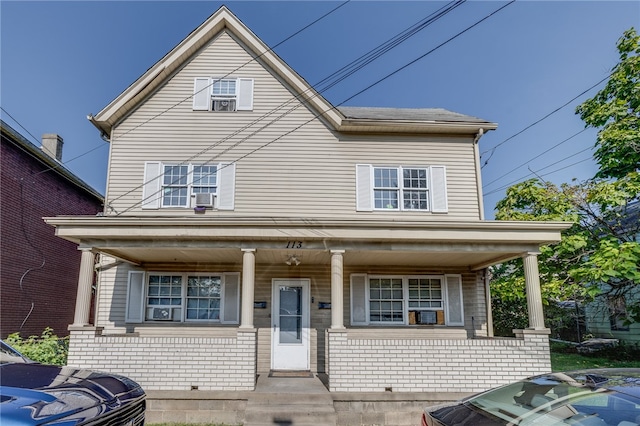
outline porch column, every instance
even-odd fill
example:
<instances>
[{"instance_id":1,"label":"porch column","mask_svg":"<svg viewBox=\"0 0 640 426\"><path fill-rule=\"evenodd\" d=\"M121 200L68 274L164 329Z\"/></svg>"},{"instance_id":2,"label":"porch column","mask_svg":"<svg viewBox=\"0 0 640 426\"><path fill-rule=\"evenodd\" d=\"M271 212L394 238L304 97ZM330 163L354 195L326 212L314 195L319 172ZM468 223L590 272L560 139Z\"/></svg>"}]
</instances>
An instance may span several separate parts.
<instances>
[{"instance_id":1,"label":"porch column","mask_svg":"<svg viewBox=\"0 0 640 426\"><path fill-rule=\"evenodd\" d=\"M343 319L344 315L343 302L343 258L344 250L332 250L331 253L331 329L344 329Z\"/></svg>"},{"instance_id":2,"label":"porch column","mask_svg":"<svg viewBox=\"0 0 640 426\"><path fill-rule=\"evenodd\" d=\"M242 291L241 318L240 328L254 328L253 319L254 298L255 276L255 255L256 249L242 249L243 253Z\"/></svg>"},{"instance_id":3,"label":"porch column","mask_svg":"<svg viewBox=\"0 0 640 426\"><path fill-rule=\"evenodd\" d=\"M73 326L84 326L89 325L89 321L91 302L92 287L94 274L95 254L89 249L80 249L82 253L79 274L75 309Z\"/></svg>"},{"instance_id":4,"label":"porch column","mask_svg":"<svg viewBox=\"0 0 640 426\"><path fill-rule=\"evenodd\" d=\"M534 252L529 252L523 256L526 292L529 321L529 329L545 329L544 318L538 267L537 258L538 253Z\"/></svg>"}]
</instances>

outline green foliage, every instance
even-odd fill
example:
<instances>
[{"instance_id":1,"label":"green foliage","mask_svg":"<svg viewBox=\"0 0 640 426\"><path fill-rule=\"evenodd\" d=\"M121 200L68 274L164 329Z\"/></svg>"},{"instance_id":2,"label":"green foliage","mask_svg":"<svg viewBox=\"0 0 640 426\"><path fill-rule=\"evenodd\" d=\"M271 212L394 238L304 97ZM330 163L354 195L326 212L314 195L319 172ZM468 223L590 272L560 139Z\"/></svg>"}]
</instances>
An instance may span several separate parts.
<instances>
[{"instance_id":1,"label":"green foliage","mask_svg":"<svg viewBox=\"0 0 640 426\"><path fill-rule=\"evenodd\" d=\"M67 359L69 341L68 337L60 338L53 334L53 329L47 327L40 336L31 336L26 339L21 338L19 333L10 334L5 341L28 358L43 364L66 365Z\"/></svg>"},{"instance_id":2,"label":"green foliage","mask_svg":"<svg viewBox=\"0 0 640 426\"><path fill-rule=\"evenodd\" d=\"M602 128L598 135L595 157L601 169L593 179L558 186L538 179L527 180L509 188L504 199L496 204L496 215L497 220L558 221L572 222L572 226L563 233L561 242L555 245L542 247L539 262L541 288L544 301L550 306L561 300L574 300L584 304L599 298L605 299L622 296L628 298L627 315L631 320L640 321L640 303L635 303L640 283L640 188L640 37L630 28L619 41L620 63L615 66L605 88L577 108L577 112L588 126ZM515 260L492 269L491 290L495 305L513 304L525 308L522 260ZM547 317L547 323L556 324L556 319Z\"/></svg>"},{"instance_id":3,"label":"green foliage","mask_svg":"<svg viewBox=\"0 0 640 426\"><path fill-rule=\"evenodd\" d=\"M600 169L596 177L601 178L619 178L624 176L628 173L639 169L640 161L640 38L633 27L625 32L618 42L617 46L620 57L620 61L613 69L606 87L593 98L588 100L579 106L576 111L588 127L601 128L598 134L595 157L598 162Z\"/></svg>"}]
</instances>

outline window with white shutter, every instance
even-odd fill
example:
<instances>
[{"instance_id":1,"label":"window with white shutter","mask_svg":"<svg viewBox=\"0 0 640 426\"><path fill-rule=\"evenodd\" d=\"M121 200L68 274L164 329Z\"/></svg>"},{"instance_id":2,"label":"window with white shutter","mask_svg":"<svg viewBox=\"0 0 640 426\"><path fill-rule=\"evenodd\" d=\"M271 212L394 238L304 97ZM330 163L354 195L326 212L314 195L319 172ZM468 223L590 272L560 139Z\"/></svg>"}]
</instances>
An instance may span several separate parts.
<instances>
[{"instance_id":1,"label":"window with white shutter","mask_svg":"<svg viewBox=\"0 0 640 426\"><path fill-rule=\"evenodd\" d=\"M200 206L211 207L221 210L233 210L235 193L235 163L207 164L187 164L152 162L146 162L143 180L141 205L143 209L178 208L187 208Z\"/></svg>"},{"instance_id":2,"label":"window with white shutter","mask_svg":"<svg viewBox=\"0 0 640 426\"><path fill-rule=\"evenodd\" d=\"M377 166L366 164L357 164L356 169L356 211L405 211L443 213L448 212L446 182L446 171L444 166Z\"/></svg>"},{"instance_id":3,"label":"window with white shutter","mask_svg":"<svg viewBox=\"0 0 640 426\"><path fill-rule=\"evenodd\" d=\"M254 79L250 78L230 78L226 77L220 78L199 77L194 79L193 110L198 111L228 112L241 111L249 111L253 110L253 101Z\"/></svg>"}]
</instances>

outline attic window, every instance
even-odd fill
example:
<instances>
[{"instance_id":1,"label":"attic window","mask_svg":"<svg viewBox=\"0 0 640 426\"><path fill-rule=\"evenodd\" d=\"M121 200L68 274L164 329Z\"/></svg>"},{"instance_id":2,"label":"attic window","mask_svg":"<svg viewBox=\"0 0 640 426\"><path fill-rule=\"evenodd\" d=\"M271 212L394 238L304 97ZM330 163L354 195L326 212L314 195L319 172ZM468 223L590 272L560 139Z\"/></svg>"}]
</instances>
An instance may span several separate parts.
<instances>
[{"instance_id":1,"label":"attic window","mask_svg":"<svg viewBox=\"0 0 640 426\"><path fill-rule=\"evenodd\" d=\"M202 77L194 79L193 110L198 111L228 112L253 110L253 88L254 80L250 78L219 78Z\"/></svg>"}]
</instances>

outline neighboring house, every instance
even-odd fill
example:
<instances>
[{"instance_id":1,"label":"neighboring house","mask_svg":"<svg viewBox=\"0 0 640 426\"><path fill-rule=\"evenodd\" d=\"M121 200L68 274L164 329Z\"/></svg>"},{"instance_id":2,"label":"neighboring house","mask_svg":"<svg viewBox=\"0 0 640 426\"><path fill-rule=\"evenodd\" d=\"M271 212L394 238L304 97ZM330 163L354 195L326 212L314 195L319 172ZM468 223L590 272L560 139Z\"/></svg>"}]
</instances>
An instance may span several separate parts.
<instances>
[{"instance_id":1,"label":"neighboring house","mask_svg":"<svg viewBox=\"0 0 640 426\"><path fill-rule=\"evenodd\" d=\"M331 392L435 392L445 399L550 370L548 330L544 327L536 255L540 245L556 242L568 223L483 221L478 139L485 132L497 128L495 123L439 109L414 109L333 107L223 6L90 120L111 143L104 217L47 217L60 237L80 244L86 273L79 275L79 305L71 332L69 364L123 373L140 382L147 391L254 390L256 375L275 370L302 370L326 374ZM531 328L517 331L514 339L493 339L486 267L515 257L524 257ZM99 255L96 315L89 318L90 267Z\"/></svg>"},{"instance_id":2,"label":"neighboring house","mask_svg":"<svg viewBox=\"0 0 640 426\"><path fill-rule=\"evenodd\" d=\"M640 303L640 287L636 292L617 295L609 295L606 299L598 298L595 303L588 304L585 308L585 318L587 331L597 337L606 338L613 338L632 343L640 343L640 323L636 322L629 323L627 312L629 306ZM636 236L636 241L640 242L640 202L635 201L626 207L623 218L618 226L627 235Z\"/></svg>"},{"instance_id":3,"label":"neighboring house","mask_svg":"<svg viewBox=\"0 0 640 426\"><path fill-rule=\"evenodd\" d=\"M0 284L0 337L6 338L9 333L20 332L21 336L40 335L46 327L51 327L58 336L67 336L69 323L73 320L81 256L76 244L56 237L53 229L43 221L43 217L55 215L94 215L102 210L103 196L61 165L63 141L60 136L53 134L44 134L41 148L35 146L7 124L0 120L1 134L0 168L1 172L0 211Z\"/></svg>"}]
</instances>

